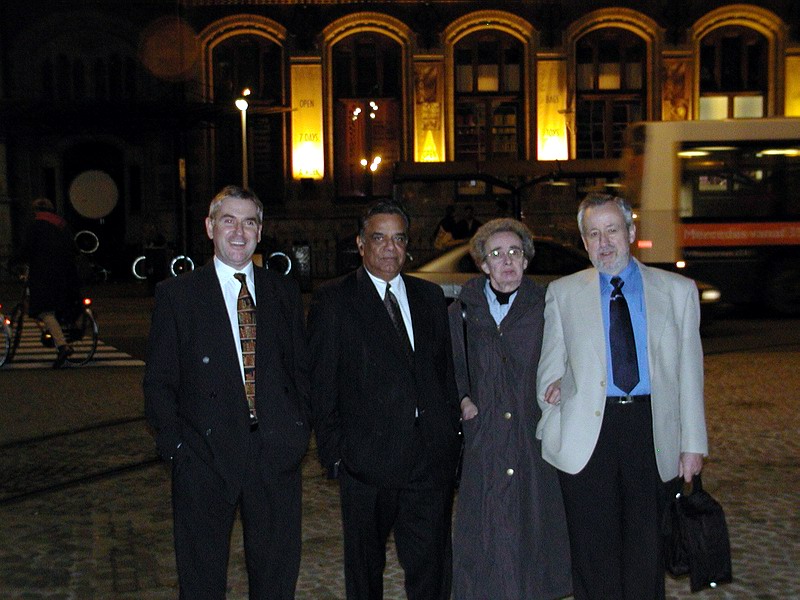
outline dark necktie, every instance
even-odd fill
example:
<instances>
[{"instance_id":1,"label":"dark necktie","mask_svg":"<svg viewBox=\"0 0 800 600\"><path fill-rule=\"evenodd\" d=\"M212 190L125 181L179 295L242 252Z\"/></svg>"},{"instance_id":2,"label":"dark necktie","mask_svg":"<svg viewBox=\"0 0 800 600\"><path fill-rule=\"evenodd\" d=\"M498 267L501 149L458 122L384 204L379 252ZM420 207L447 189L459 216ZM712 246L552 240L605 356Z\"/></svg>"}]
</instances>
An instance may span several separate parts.
<instances>
[{"instance_id":1,"label":"dark necktie","mask_svg":"<svg viewBox=\"0 0 800 600\"><path fill-rule=\"evenodd\" d=\"M398 301L396 297L391 291L391 286L387 281L386 291L384 299L384 303L402 344L405 353L410 363L413 359L413 351L407 331L404 322Z\"/></svg>"},{"instance_id":2,"label":"dark necktie","mask_svg":"<svg viewBox=\"0 0 800 600\"><path fill-rule=\"evenodd\" d=\"M250 414L250 425L254 425L257 421L255 405L255 362L256 340L256 306L246 284L246 274L236 272L235 277L241 285L237 301L237 309L244 376L244 382L247 401Z\"/></svg>"},{"instance_id":3,"label":"dark necktie","mask_svg":"<svg viewBox=\"0 0 800 600\"><path fill-rule=\"evenodd\" d=\"M612 359L612 369L614 384L628 394L639 381L639 374L634 335L627 302L621 290L625 282L616 276L611 278L612 290L609 309L609 335Z\"/></svg>"}]
</instances>

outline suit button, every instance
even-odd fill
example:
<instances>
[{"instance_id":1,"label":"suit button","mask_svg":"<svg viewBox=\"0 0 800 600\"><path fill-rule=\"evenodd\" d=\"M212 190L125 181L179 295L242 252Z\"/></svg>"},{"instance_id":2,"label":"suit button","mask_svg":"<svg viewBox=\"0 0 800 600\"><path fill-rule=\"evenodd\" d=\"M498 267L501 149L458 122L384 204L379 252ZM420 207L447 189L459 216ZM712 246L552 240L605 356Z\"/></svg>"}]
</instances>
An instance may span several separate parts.
<instances>
[{"instance_id":1,"label":"suit button","mask_svg":"<svg viewBox=\"0 0 800 600\"><path fill-rule=\"evenodd\" d=\"M203 364L209 364L210 360L211 359L207 356L203 356L202 359Z\"/></svg>"},{"instance_id":2,"label":"suit button","mask_svg":"<svg viewBox=\"0 0 800 600\"><path fill-rule=\"evenodd\" d=\"M513 468L509 468L508 470L507 468L506 474L509 476L513 476L514 472L514 470Z\"/></svg>"},{"instance_id":3,"label":"suit button","mask_svg":"<svg viewBox=\"0 0 800 600\"><path fill-rule=\"evenodd\" d=\"M510 412L506 412L504 413L504 417L506 420L510 420L512 415L511 414Z\"/></svg>"},{"instance_id":4,"label":"suit button","mask_svg":"<svg viewBox=\"0 0 800 600\"><path fill-rule=\"evenodd\" d=\"M297 426L303 426L305 421L299 420L295 422Z\"/></svg>"},{"instance_id":5,"label":"suit button","mask_svg":"<svg viewBox=\"0 0 800 600\"><path fill-rule=\"evenodd\" d=\"M210 428L206 430L205 433L206 436L210 436L212 432L212 429Z\"/></svg>"},{"instance_id":6,"label":"suit button","mask_svg":"<svg viewBox=\"0 0 800 600\"><path fill-rule=\"evenodd\" d=\"M209 395L209 396L211 399L215 399L217 396L216 392L211 392Z\"/></svg>"},{"instance_id":7,"label":"suit button","mask_svg":"<svg viewBox=\"0 0 800 600\"><path fill-rule=\"evenodd\" d=\"M601 411L597 410L599 411L595 411L595 416L600 417L601 415Z\"/></svg>"}]
</instances>

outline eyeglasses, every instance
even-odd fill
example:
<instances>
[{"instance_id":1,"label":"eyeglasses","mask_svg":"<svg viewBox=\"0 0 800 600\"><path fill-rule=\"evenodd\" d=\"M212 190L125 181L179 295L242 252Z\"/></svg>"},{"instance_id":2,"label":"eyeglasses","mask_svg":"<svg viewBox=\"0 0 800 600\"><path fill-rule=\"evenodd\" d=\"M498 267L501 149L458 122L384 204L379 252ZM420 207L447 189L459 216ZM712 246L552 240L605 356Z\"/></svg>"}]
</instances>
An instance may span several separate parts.
<instances>
[{"instance_id":1,"label":"eyeglasses","mask_svg":"<svg viewBox=\"0 0 800 600\"><path fill-rule=\"evenodd\" d=\"M378 245L382 245L386 244L391 240L396 245L404 247L408 244L409 239L408 235L404 233L396 234L390 236L382 233L373 233L370 237L371 241Z\"/></svg>"},{"instance_id":2,"label":"eyeglasses","mask_svg":"<svg viewBox=\"0 0 800 600\"><path fill-rule=\"evenodd\" d=\"M513 261L518 261L524 259L524 252L522 248L516 247L512 247L505 251L498 248L492 250L488 252L486 258L493 261L499 261L503 260L507 257Z\"/></svg>"}]
</instances>

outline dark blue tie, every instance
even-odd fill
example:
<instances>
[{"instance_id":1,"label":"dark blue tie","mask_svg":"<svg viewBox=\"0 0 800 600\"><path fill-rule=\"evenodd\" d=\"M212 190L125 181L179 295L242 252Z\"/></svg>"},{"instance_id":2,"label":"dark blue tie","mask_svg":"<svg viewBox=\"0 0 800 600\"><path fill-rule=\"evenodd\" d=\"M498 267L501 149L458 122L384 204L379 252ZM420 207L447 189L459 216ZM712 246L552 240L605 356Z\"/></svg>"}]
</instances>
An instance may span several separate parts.
<instances>
[{"instance_id":1,"label":"dark blue tie","mask_svg":"<svg viewBox=\"0 0 800 600\"><path fill-rule=\"evenodd\" d=\"M615 386L629 394L639 381L639 374L634 335L627 302L621 290L625 282L616 276L611 278L612 290L609 309L609 333L612 361L612 372Z\"/></svg>"}]
</instances>

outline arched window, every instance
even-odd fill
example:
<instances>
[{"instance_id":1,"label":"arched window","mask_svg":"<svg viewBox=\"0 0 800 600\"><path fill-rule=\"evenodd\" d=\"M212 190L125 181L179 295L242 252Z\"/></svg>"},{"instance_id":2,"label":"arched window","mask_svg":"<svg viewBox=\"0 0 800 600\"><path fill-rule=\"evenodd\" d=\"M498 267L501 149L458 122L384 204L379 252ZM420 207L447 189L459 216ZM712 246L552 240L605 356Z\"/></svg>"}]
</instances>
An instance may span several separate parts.
<instances>
[{"instance_id":1,"label":"arched window","mask_svg":"<svg viewBox=\"0 0 800 600\"><path fill-rule=\"evenodd\" d=\"M391 195L393 163L400 159L402 135L402 61L400 44L385 35L374 33L358 33L347 37L335 44L332 49L332 71L334 114L334 164L337 198L365 200L377 196Z\"/></svg>"},{"instance_id":2,"label":"arched window","mask_svg":"<svg viewBox=\"0 0 800 600\"><path fill-rule=\"evenodd\" d=\"M464 37L454 46L455 134L455 160L486 160L492 158L521 158L523 154L522 133L524 129L523 102L523 44L512 36L496 30L477 31Z\"/></svg>"},{"instance_id":3,"label":"arched window","mask_svg":"<svg viewBox=\"0 0 800 600\"><path fill-rule=\"evenodd\" d=\"M214 100L218 104L233 104L245 88L249 89L247 117L248 185L257 193L264 204L280 204L284 198L284 117L282 113L269 112L269 108L282 105L284 81L283 48L265 37L249 34L231 36L214 47L212 57ZM216 130L216 186L220 187L233 183L241 183L242 163L241 125L238 111L232 111L221 119Z\"/></svg>"},{"instance_id":4,"label":"arched window","mask_svg":"<svg viewBox=\"0 0 800 600\"><path fill-rule=\"evenodd\" d=\"M765 37L755 30L736 25L718 28L703 38L700 47L700 86L699 119L751 118L764 116L768 82L767 53L768 43Z\"/></svg>"},{"instance_id":5,"label":"arched window","mask_svg":"<svg viewBox=\"0 0 800 600\"><path fill-rule=\"evenodd\" d=\"M623 133L629 123L645 118L646 80L646 45L644 40L635 34L622 28L610 27L588 33L577 41L575 53L576 101L576 158L608 158L621 156Z\"/></svg>"},{"instance_id":6,"label":"arched window","mask_svg":"<svg viewBox=\"0 0 800 600\"><path fill-rule=\"evenodd\" d=\"M215 47L213 52L214 88L214 97L216 102L225 102L239 97L243 89L247 88L251 90L249 101L280 104L283 93L283 52L280 46L263 37L255 35L237 35L226 40Z\"/></svg>"}]
</instances>

